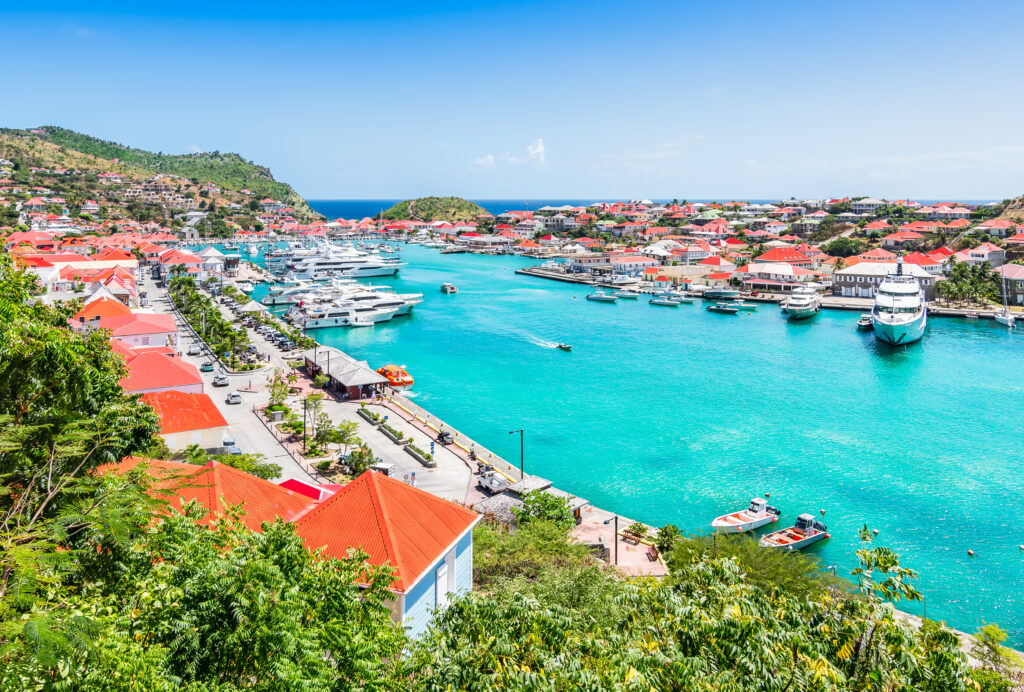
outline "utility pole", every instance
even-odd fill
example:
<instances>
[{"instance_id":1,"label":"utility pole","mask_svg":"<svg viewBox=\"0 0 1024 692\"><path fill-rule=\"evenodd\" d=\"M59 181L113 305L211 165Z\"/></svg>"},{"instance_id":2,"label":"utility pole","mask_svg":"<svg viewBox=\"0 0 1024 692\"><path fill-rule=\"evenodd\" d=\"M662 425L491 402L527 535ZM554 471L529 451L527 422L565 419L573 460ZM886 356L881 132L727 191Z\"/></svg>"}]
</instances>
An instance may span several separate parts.
<instances>
[{"instance_id":1,"label":"utility pole","mask_svg":"<svg viewBox=\"0 0 1024 692\"><path fill-rule=\"evenodd\" d=\"M303 453L305 456L306 448L306 429L307 425L306 421L307 417L307 402L306 398L303 398Z\"/></svg>"},{"instance_id":2,"label":"utility pole","mask_svg":"<svg viewBox=\"0 0 1024 692\"><path fill-rule=\"evenodd\" d=\"M614 518L614 533L613 537L614 547L614 564L617 565L618 561L618 553L619 533L618 522L619 518L617 513Z\"/></svg>"}]
</instances>

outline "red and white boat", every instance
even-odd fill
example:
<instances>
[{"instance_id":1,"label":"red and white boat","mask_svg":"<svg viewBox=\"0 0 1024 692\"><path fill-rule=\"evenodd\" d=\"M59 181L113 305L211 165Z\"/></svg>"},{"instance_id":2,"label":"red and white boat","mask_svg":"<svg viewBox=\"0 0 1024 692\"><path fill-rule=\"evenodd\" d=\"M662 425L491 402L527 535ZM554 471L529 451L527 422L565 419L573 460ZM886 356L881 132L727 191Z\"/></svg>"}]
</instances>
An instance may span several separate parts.
<instances>
[{"instance_id":1,"label":"red and white boat","mask_svg":"<svg viewBox=\"0 0 1024 692\"><path fill-rule=\"evenodd\" d=\"M388 380L390 387L396 390L405 389L412 387L414 380L404 368L396 365L387 365L378 369L377 373L383 376Z\"/></svg>"},{"instance_id":2,"label":"red and white boat","mask_svg":"<svg viewBox=\"0 0 1024 692\"><path fill-rule=\"evenodd\" d=\"M759 542L760 547L776 548L788 551L803 548L830 537L825 525L820 521L815 519L811 513L800 514L794 526L773 532L762 537Z\"/></svg>"},{"instance_id":3,"label":"red and white boat","mask_svg":"<svg viewBox=\"0 0 1024 692\"><path fill-rule=\"evenodd\" d=\"M751 500L749 505L746 509L717 517L712 522L712 528L721 533L741 533L753 530L778 520L781 513L778 509L767 504L767 499L756 497Z\"/></svg>"}]
</instances>

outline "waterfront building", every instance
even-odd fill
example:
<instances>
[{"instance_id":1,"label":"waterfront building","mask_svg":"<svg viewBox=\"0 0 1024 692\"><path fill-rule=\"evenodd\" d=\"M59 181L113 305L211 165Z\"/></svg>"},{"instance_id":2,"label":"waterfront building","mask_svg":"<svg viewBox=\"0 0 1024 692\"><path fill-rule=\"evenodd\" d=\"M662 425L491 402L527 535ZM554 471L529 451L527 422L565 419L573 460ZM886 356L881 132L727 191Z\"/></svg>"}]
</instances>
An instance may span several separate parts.
<instances>
[{"instance_id":1,"label":"waterfront building","mask_svg":"<svg viewBox=\"0 0 1024 692\"><path fill-rule=\"evenodd\" d=\"M887 275L896 273L897 266L896 262L881 262L863 261L837 271L833 275L833 294L846 297L873 298L877 292L878 287ZM925 299L931 301L935 299L935 285L942 278L934 276L918 265L904 263L903 274L917 278L925 294Z\"/></svg>"},{"instance_id":2,"label":"waterfront building","mask_svg":"<svg viewBox=\"0 0 1024 692\"><path fill-rule=\"evenodd\" d=\"M1024 265L1010 264L1005 264L995 269L1001 277L1001 282L1007 298L1007 303L1017 305L1024 305Z\"/></svg>"},{"instance_id":3,"label":"waterfront building","mask_svg":"<svg viewBox=\"0 0 1024 692\"><path fill-rule=\"evenodd\" d=\"M351 400L363 399L372 395L374 391L381 391L388 383L387 379L369 367L367 361L358 361L335 347L319 346L302 352L301 356L305 362L307 370L314 377L321 373L329 377L325 388L341 392Z\"/></svg>"},{"instance_id":4,"label":"waterfront building","mask_svg":"<svg viewBox=\"0 0 1024 692\"><path fill-rule=\"evenodd\" d=\"M737 268L733 275L742 281L745 290L767 291L777 293L790 293L796 288L811 282L820 281L826 286L828 282L827 276L807 268L794 265L787 262L756 262Z\"/></svg>"}]
</instances>

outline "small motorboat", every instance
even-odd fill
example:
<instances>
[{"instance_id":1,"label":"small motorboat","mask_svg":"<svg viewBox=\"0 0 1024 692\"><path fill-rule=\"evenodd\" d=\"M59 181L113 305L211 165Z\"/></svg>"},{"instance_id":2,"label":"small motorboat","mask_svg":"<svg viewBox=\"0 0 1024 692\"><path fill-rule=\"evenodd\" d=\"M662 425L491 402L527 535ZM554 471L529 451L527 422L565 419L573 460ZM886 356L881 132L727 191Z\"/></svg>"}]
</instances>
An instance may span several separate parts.
<instances>
[{"instance_id":1,"label":"small motorboat","mask_svg":"<svg viewBox=\"0 0 1024 692\"><path fill-rule=\"evenodd\" d=\"M447 294L454 294L458 292L458 288L454 284L450 283L443 283L441 287L441 292Z\"/></svg>"},{"instance_id":2,"label":"small motorboat","mask_svg":"<svg viewBox=\"0 0 1024 692\"><path fill-rule=\"evenodd\" d=\"M820 521L815 519L812 514L805 513L798 516L794 526L776 531L760 537L759 546L769 548L776 548L789 551L803 548L830 537L825 525Z\"/></svg>"},{"instance_id":3,"label":"small motorboat","mask_svg":"<svg viewBox=\"0 0 1024 692\"><path fill-rule=\"evenodd\" d=\"M618 301L618 297L614 295L599 291L595 293L586 295L586 300L597 302L601 302L614 303Z\"/></svg>"},{"instance_id":4,"label":"small motorboat","mask_svg":"<svg viewBox=\"0 0 1024 692\"><path fill-rule=\"evenodd\" d=\"M556 349L557 348L564 351L571 351L572 349L572 345L561 343L560 343L556 345Z\"/></svg>"},{"instance_id":5,"label":"small motorboat","mask_svg":"<svg viewBox=\"0 0 1024 692\"><path fill-rule=\"evenodd\" d=\"M873 328L873 318L870 313L866 313L861 315L857 322L857 326L858 330L863 331L871 331Z\"/></svg>"},{"instance_id":6,"label":"small motorboat","mask_svg":"<svg viewBox=\"0 0 1024 692\"><path fill-rule=\"evenodd\" d=\"M739 312L738 308L729 305L719 304L706 305L706 311L734 315Z\"/></svg>"},{"instance_id":7,"label":"small motorboat","mask_svg":"<svg viewBox=\"0 0 1024 692\"><path fill-rule=\"evenodd\" d=\"M612 293L612 295L620 299L635 300L639 298L640 294L634 291L628 290L619 290Z\"/></svg>"},{"instance_id":8,"label":"small motorboat","mask_svg":"<svg viewBox=\"0 0 1024 692\"><path fill-rule=\"evenodd\" d=\"M676 300L665 298L659 298L655 297L650 299L649 302L650 305L662 306L671 307L678 307L680 303Z\"/></svg>"},{"instance_id":9,"label":"small motorboat","mask_svg":"<svg viewBox=\"0 0 1024 692\"><path fill-rule=\"evenodd\" d=\"M998 312L993 316L996 322L1012 328L1015 327L1015 318L1013 314L1006 309L1002 311Z\"/></svg>"},{"instance_id":10,"label":"small motorboat","mask_svg":"<svg viewBox=\"0 0 1024 692\"><path fill-rule=\"evenodd\" d=\"M741 299L733 302L730 306L742 311L756 311L759 306L753 303L749 303Z\"/></svg>"},{"instance_id":11,"label":"small motorboat","mask_svg":"<svg viewBox=\"0 0 1024 692\"><path fill-rule=\"evenodd\" d=\"M404 368L394 365L387 365L378 369L377 373L385 377L388 381L390 387L394 389L405 389L409 388L413 385L414 380Z\"/></svg>"},{"instance_id":12,"label":"small motorboat","mask_svg":"<svg viewBox=\"0 0 1024 692\"><path fill-rule=\"evenodd\" d=\"M712 522L712 528L722 533L741 533L753 530L778 520L781 513L778 509L767 504L767 499L756 497L751 500L750 504L747 509L717 517Z\"/></svg>"}]
</instances>

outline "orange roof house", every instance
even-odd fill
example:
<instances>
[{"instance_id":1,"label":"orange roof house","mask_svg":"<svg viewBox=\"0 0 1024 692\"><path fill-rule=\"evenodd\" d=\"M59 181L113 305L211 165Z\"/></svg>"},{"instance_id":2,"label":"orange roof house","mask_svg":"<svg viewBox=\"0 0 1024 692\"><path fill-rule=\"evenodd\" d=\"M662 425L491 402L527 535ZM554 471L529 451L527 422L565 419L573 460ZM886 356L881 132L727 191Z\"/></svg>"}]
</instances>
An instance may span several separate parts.
<instances>
[{"instance_id":1,"label":"orange roof house","mask_svg":"<svg viewBox=\"0 0 1024 692\"><path fill-rule=\"evenodd\" d=\"M160 435L171 449L183 449L192 444L198 444L201 448L210 449L222 447L228 423L208 394L202 393L192 393L173 390L146 392L141 398L154 409L160 420Z\"/></svg>"},{"instance_id":2,"label":"orange roof house","mask_svg":"<svg viewBox=\"0 0 1024 692\"><path fill-rule=\"evenodd\" d=\"M472 530L481 516L475 512L373 471L367 471L325 501L310 510L295 522L296 533L303 538L311 551L322 548L327 556L344 557L350 547L360 546L369 556L368 561L374 565L390 565L395 571L392 589L397 595L396 619L411 629L414 636L424 631L433 610L446 604L451 594L472 589Z\"/></svg>"},{"instance_id":3,"label":"orange roof house","mask_svg":"<svg viewBox=\"0 0 1024 692\"><path fill-rule=\"evenodd\" d=\"M131 310L123 303L115 299L107 297L102 297L87 304L78 312L72 317L73 321L78 323L89 322L95 319L100 319L118 316L132 315Z\"/></svg>"},{"instance_id":4,"label":"orange roof house","mask_svg":"<svg viewBox=\"0 0 1024 692\"><path fill-rule=\"evenodd\" d=\"M149 466L148 473L155 478L167 478L158 485L161 496L168 500L171 507L179 509L187 502L194 500L210 511L200 522L208 525L219 514L223 515L230 505L242 505L243 512L242 521L251 530L260 531L263 522L274 521L277 517L290 522L313 506L313 501L307 497L245 472L214 461L200 467L189 464L158 460L147 460L131 457L119 463L98 467L100 472L113 471L119 473L127 472L145 460Z\"/></svg>"},{"instance_id":5,"label":"orange roof house","mask_svg":"<svg viewBox=\"0 0 1024 692\"><path fill-rule=\"evenodd\" d=\"M127 360L129 374L120 380L120 384L126 391L135 393L158 392L168 390L176 390L188 393L203 393L204 384L197 368L177 357L173 357L160 353L146 350L138 352L135 356Z\"/></svg>"}]
</instances>

